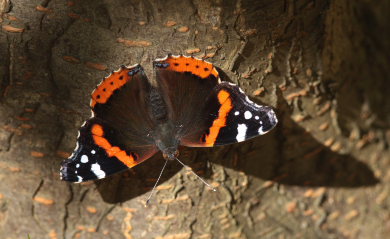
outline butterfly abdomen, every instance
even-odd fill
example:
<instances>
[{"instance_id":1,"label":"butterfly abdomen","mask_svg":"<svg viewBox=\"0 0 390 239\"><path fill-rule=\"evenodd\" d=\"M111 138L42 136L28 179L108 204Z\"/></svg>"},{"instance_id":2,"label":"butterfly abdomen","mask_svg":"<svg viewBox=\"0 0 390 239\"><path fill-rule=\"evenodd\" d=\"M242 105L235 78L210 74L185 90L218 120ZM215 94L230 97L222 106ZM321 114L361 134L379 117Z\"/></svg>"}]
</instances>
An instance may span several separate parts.
<instances>
[{"instance_id":1,"label":"butterfly abdomen","mask_svg":"<svg viewBox=\"0 0 390 239\"><path fill-rule=\"evenodd\" d=\"M149 96L152 119L156 120L158 122L163 122L167 120L167 107L165 102L160 93L156 89L152 89L150 93L150 98Z\"/></svg>"}]
</instances>

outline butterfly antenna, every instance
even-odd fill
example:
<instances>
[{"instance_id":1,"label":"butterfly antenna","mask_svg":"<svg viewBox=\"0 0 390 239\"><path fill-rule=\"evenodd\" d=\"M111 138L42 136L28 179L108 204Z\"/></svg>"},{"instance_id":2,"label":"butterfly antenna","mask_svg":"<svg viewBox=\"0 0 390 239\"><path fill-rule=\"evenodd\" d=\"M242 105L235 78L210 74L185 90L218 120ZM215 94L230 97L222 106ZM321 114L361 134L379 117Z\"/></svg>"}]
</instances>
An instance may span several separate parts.
<instances>
[{"instance_id":1,"label":"butterfly antenna","mask_svg":"<svg viewBox=\"0 0 390 239\"><path fill-rule=\"evenodd\" d=\"M146 201L145 206L145 207L148 206L149 203L151 198L154 193L158 183L167 164L168 160L167 161L166 159L163 167L157 180L153 188Z\"/></svg>"},{"instance_id":2,"label":"butterfly antenna","mask_svg":"<svg viewBox=\"0 0 390 239\"><path fill-rule=\"evenodd\" d=\"M192 168L186 165L182 162L176 157L173 158L176 160L184 167L188 170L190 171L199 179L207 186L213 191L216 191L216 189L208 183L201 177L192 170Z\"/></svg>"}]
</instances>

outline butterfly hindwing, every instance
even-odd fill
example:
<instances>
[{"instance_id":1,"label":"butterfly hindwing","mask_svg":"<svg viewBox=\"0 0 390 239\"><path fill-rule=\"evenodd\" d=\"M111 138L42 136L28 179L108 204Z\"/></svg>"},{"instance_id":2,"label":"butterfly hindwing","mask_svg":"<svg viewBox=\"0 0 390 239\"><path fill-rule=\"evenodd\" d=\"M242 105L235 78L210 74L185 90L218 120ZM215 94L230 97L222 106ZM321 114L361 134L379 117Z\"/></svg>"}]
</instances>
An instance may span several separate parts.
<instances>
[{"instance_id":1,"label":"butterfly hindwing","mask_svg":"<svg viewBox=\"0 0 390 239\"><path fill-rule=\"evenodd\" d=\"M154 140L146 135L149 135L155 125L150 114L151 111L149 102L150 94L152 87L141 66L136 65L129 68L123 67L117 72L113 72L110 76L105 79L92 94L92 104L94 98L100 97L100 99L105 98L106 95L110 95L108 99L101 103L97 102L93 107L94 116L103 121L112 128L123 133L118 136L118 140L126 146L132 147L135 146L154 145ZM113 89L109 88L113 83Z\"/></svg>"},{"instance_id":2,"label":"butterfly hindwing","mask_svg":"<svg viewBox=\"0 0 390 239\"><path fill-rule=\"evenodd\" d=\"M217 71L212 64L192 57L178 56L170 56L163 59L159 59L154 62L157 82L162 95L167 105L170 120L176 124L177 132L177 137L181 139L187 135L192 135L201 129L200 133L207 129L212 122L213 117L208 115L208 111L218 111L219 105L216 96L213 90L219 83L219 76ZM215 100L207 100L211 98Z\"/></svg>"}]
</instances>

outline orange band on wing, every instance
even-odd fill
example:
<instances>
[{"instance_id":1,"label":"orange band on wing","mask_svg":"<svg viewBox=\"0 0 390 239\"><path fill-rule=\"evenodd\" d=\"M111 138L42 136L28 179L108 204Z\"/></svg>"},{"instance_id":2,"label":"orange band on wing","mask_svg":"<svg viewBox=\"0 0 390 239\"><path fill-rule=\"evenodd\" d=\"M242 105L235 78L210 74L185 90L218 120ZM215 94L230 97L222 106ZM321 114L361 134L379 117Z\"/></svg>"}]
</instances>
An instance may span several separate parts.
<instances>
[{"instance_id":1,"label":"orange band on wing","mask_svg":"<svg viewBox=\"0 0 390 239\"><path fill-rule=\"evenodd\" d=\"M132 155L128 155L125 151L116 146L112 146L104 136L104 131L102 126L98 124L94 124L91 129L92 134L95 144L104 149L109 157L113 157L114 156L117 158L127 166L130 168L133 167L138 164Z\"/></svg>"},{"instance_id":2,"label":"orange band on wing","mask_svg":"<svg viewBox=\"0 0 390 239\"><path fill-rule=\"evenodd\" d=\"M189 72L193 74L202 78L206 78L212 75L217 78L218 78L218 73L214 66L211 63L191 57L181 56L176 57L174 56L170 56L164 61L170 64L167 68L167 69L178 72Z\"/></svg>"},{"instance_id":3,"label":"orange band on wing","mask_svg":"<svg viewBox=\"0 0 390 239\"><path fill-rule=\"evenodd\" d=\"M95 124L94 124L91 129L92 134L98 136L103 136L104 132L104 131L101 125Z\"/></svg>"},{"instance_id":4,"label":"orange band on wing","mask_svg":"<svg viewBox=\"0 0 390 239\"><path fill-rule=\"evenodd\" d=\"M209 129L209 133L205 138L205 146L213 146L218 136L219 132L221 128L226 126L226 122L228 113L232 110L233 107L232 102L230 97L230 93L224 90L221 90L218 94L218 100L221 105L220 109L219 110L218 117L214 120L212 125Z\"/></svg>"},{"instance_id":5,"label":"orange band on wing","mask_svg":"<svg viewBox=\"0 0 390 239\"><path fill-rule=\"evenodd\" d=\"M98 103L102 104L106 103L109 98L110 98L114 91L118 89L128 82L131 78L128 74L131 69L130 69L123 67L118 72L114 72L103 80L92 93L92 97L90 105L93 108Z\"/></svg>"}]
</instances>

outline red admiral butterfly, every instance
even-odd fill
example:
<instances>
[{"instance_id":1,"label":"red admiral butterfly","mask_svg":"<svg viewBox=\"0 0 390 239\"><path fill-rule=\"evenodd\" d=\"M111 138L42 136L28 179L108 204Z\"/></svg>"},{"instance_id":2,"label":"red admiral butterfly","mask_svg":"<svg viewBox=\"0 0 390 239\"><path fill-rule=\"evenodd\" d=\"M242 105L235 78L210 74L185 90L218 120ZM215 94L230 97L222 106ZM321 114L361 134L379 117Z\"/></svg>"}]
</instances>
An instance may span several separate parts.
<instances>
[{"instance_id":1,"label":"red admiral butterfly","mask_svg":"<svg viewBox=\"0 0 390 239\"><path fill-rule=\"evenodd\" d=\"M258 105L251 101L238 86L227 82L221 82L218 71L211 63L191 57L169 55L163 59L156 59L153 64L155 71L155 79L149 81L140 65L128 67L123 66L104 79L93 92L91 101L92 115L81 127L74 152L68 159L62 162L60 171L61 179L66 181L77 182L103 178L109 175L134 167L150 157L160 150L166 160L176 159L179 145L194 147L209 147L240 142L268 132L277 124L277 119L271 107Z\"/></svg>"}]
</instances>

